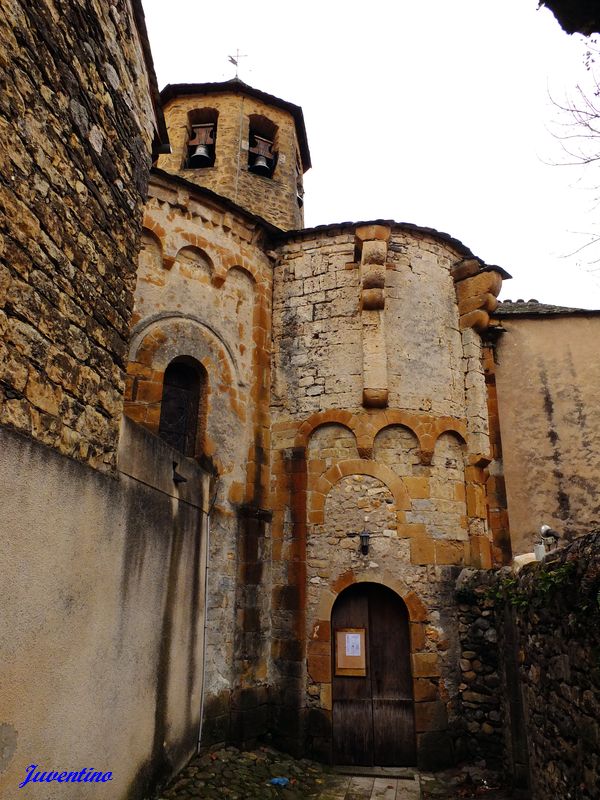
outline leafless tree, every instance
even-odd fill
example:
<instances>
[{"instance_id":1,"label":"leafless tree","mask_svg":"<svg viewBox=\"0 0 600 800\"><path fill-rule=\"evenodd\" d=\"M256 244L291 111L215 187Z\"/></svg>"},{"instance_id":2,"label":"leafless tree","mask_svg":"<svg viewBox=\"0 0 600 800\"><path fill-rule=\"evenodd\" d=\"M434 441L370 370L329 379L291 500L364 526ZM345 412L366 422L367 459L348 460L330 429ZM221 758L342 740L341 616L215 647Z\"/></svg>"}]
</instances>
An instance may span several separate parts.
<instances>
[{"instance_id":1,"label":"leafless tree","mask_svg":"<svg viewBox=\"0 0 600 800\"><path fill-rule=\"evenodd\" d=\"M582 181L594 189L594 208L600 210L600 123L600 44L595 37L589 40L584 62L589 79L584 83L578 83L570 95L564 101L559 101L552 97L552 101L559 114L560 118L553 127L553 135L560 142L563 154L558 164L582 167ZM585 238L585 242L568 256L587 251L595 254L600 241L600 231L583 232L579 234ZM600 264L600 255L594 255L589 259L590 264Z\"/></svg>"}]
</instances>

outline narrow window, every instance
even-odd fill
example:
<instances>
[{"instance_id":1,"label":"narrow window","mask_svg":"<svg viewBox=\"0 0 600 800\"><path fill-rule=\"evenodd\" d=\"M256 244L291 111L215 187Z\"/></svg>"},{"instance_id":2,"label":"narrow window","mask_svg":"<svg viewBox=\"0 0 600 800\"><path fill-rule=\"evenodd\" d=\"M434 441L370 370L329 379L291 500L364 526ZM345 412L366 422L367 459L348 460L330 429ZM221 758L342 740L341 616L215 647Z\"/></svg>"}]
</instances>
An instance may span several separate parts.
<instances>
[{"instance_id":1,"label":"narrow window","mask_svg":"<svg viewBox=\"0 0 600 800\"><path fill-rule=\"evenodd\" d=\"M164 377L159 428L159 436L186 456L195 456L199 414L201 409L201 397L205 394L206 384L206 375L200 364L191 358L183 357L172 360L165 371Z\"/></svg>"},{"instance_id":2,"label":"narrow window","mask_svg":"<svg viewBox=\"0 0 600 800\"><path fill-rule=\"evenodd\" d=\"M185 164L185 168L192 169L211 167L215 165L218 110L210 108L192 110L188 116L188 137Z\"/></svg>"},{"instance_id":3,"label":"narrow window","mask_svg":"<svg viewBox=\"0 0 600 800\"><path fill-rule=\"evenodd\" d=\"M261 176L271 178L274 172L277 161L277 153L275 144L277 131L277 126L265 117L258 115L249 115L249 133L248 170Z\"/></svg>"}]
</instances>

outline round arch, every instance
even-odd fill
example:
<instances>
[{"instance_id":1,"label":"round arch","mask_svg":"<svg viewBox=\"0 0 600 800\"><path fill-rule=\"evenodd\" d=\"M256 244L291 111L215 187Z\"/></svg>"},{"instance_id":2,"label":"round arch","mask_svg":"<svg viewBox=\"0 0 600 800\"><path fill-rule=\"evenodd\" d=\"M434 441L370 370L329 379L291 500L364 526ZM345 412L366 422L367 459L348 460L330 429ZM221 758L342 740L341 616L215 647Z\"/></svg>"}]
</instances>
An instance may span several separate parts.
<instances>
[{"instance_id":1,"label":"round arch","mask_svg":"<svg viewBox=\"0 0 600 800\"><path fill-rule=\"evenodd\" d=\"M380 480L390 491L394 498L397 511L402 512L411 508L410 498L401 478L385 465L374 461L363 459L352 459L340 462L329 469L318 479L311 494L310 503L311 518L314 524L323 524L326 498L330 490L341 478L352 475L366 475Z\"/></svg>"}]
</instances>

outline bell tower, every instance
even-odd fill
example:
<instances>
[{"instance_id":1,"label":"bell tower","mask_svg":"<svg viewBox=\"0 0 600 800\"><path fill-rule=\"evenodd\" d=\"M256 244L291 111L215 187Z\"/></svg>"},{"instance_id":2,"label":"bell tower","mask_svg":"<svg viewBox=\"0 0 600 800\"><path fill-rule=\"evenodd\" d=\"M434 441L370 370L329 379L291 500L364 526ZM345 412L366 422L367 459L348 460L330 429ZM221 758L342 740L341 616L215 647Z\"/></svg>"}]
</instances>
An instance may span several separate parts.
<instances>
[{"instance_id":1,"label":"bell tower","mask_svg":"<svg viewBox=\"0 0 600 800\"><path fill-rule=\"evenodd\" d=\"M303 175L311 166L303 114L300 107L260 91L235 78L229 81L218 83L167 85L161 94L172 150L171 154L159 156L159 168L218 193L283 230L301 229L304 225L303 208Z\"/></svg>"}]
</instances>

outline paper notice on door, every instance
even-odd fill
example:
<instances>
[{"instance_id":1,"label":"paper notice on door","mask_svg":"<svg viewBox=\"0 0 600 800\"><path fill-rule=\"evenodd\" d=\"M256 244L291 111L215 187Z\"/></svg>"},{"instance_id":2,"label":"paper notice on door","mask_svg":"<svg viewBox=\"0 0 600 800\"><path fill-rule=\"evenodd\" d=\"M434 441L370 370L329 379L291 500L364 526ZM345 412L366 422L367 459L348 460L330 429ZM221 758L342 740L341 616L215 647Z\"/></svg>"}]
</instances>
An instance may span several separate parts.
<instances>
[{"instance_id":1,"label":"paper notice on door","mask_svg":"<svg viewBox=\"0 0 600 800\"><path fill-rule=\"evenodd\" d=\"M345 652L346 656L352 656L359 657L361 654L361 638L359 633L347 633L345 636Z\"/></svg>"}]
</instances>

